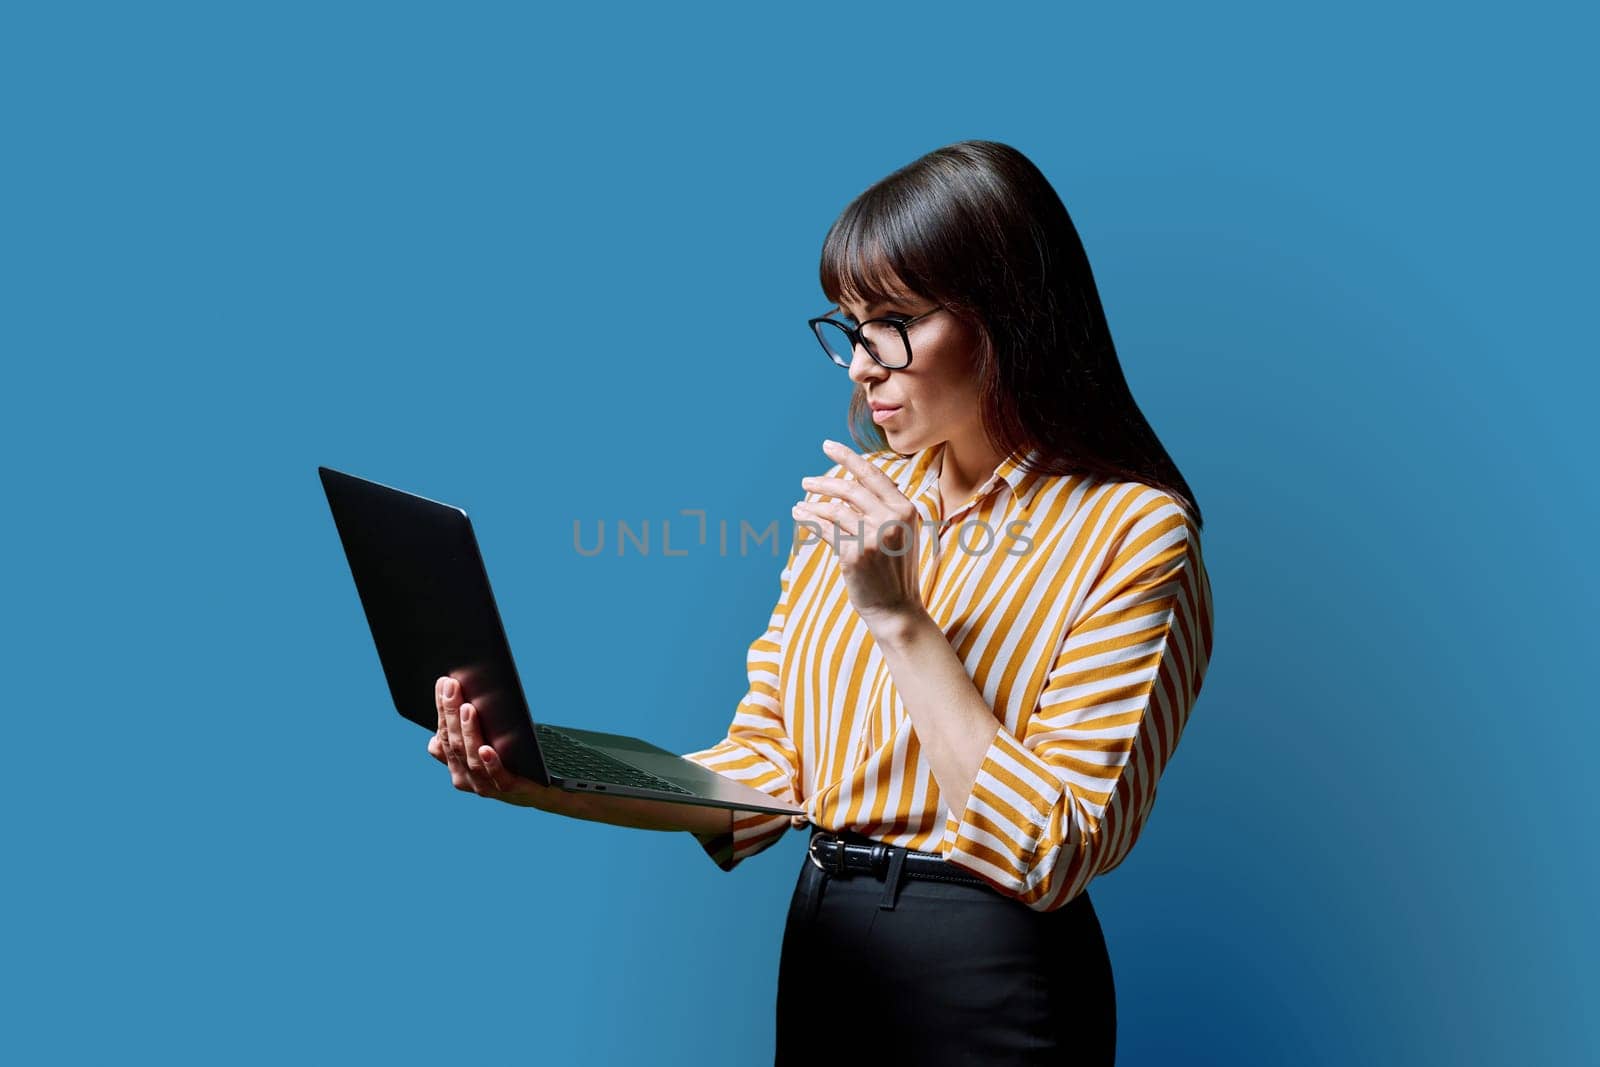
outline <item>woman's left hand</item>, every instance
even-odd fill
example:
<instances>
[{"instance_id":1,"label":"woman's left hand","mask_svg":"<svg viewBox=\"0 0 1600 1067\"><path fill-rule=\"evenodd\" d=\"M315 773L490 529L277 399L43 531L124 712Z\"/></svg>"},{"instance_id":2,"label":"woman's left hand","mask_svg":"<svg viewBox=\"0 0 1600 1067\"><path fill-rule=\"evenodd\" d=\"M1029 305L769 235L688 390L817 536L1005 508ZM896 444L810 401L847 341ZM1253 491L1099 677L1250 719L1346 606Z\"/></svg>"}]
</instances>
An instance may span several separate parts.
<instances>
[{"instance_id":1,"label":"woman's left hand","mask_svg":"<svg viewBox=\"0 0 1600 1067\"><path fill-rule=\"evenodd\" d=\"M840 443L825 441L822 450L856 477L852 480L825 476L802 478L801 486L835 500L798 502L791 511L795 517L819 532L835 548L852 605L870 629L880 622L913 616L926 610L922 601L918 574L921 515L893 481L867 459Z\"/></svg>"}]
</instances>

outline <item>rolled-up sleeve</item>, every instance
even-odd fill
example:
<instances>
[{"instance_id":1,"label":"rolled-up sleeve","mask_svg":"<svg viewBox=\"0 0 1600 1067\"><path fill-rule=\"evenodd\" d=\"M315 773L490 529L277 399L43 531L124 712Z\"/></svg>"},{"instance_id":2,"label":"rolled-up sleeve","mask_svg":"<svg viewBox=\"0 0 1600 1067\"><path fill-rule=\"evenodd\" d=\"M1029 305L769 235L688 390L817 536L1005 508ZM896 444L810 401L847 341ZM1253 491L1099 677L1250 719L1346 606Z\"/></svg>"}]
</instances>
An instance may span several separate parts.
<instances>
[{"instance_id":1,"label":"rolled-up sleeve","mask_svg":"<svg viewBox=\"0 0 1600 1067\"><path fill-rule=\"evenodd\" d=\"M784 630L798 544L793 542L780 577L780 595L763 633L750 644L747 654L748 691L739 702L725 738L709 748L683 754L683 757L785 802L800 804L796 790L798 759L793 739L784 721L780 677ZM717 833L692 833L720 869L730 871L742 861L774 844L791 824L791 816L780 813L749 812L730 809L730 829Z\"/></svg>"},{"instance_id":2,"label":"rolled-up sleeve","mask_svg":"<svg viewBox=\"0 0 1600 1067\"><path fill-rule=\"evenodd\" d=\"M1108 553L1108 561L1057 651L1033 713L1023 720L1020 736L1000 721L962 812L948 812L939 851L950 862L979 874L999 891L1043 912L1060 908L1080 894L1093 878L1116 867L1133 847L1153 807L1157 782L1177 743L1203 679L1212 646L1210 591L1195 531L1185 512L1170 502L1136 518Z\"/></svg>"}]
</instances>

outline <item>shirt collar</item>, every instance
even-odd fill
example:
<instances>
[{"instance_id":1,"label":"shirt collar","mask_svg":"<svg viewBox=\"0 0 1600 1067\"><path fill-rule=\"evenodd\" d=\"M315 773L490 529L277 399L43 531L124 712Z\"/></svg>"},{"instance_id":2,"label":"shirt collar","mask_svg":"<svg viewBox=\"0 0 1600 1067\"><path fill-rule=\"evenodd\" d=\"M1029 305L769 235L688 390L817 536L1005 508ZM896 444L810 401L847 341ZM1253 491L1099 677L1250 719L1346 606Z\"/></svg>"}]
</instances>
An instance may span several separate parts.
<instances>
[{"instance_id":1,"label":"shirt collar","mask_svg":"<svg viewBox=\"0 0 1600 1067\"><path fill-rule=\"evenodd\" d=\"M1030 458L1037 460L1040 455L1039 449L1018 448L1002 459L991 476L977 491L978 496L984 496L995 488L996 480L1003 481L1018 498L1024 509L1029 505L1044 476L1023 469L1023 461ZM946 444L942 442L928 449L921 463L923 472L918 487L918 494L937 493L937 481Z\"/></svg>"},{"instance_id":2,"label":"shirt collar","mask_svg":"<svg viewBox=\"0 0 1600 1067\"><path fill-rule=\"evenodd\" d=\"M1001 461L996 470L996 474L1003 478L1025 504L1031 496L1030 483L1038 481L1038 476L1023 469L1023 462L1030 459L1037 460L1040 454L1038 449L1017 449Z\"/></svg>"}]
</instances>

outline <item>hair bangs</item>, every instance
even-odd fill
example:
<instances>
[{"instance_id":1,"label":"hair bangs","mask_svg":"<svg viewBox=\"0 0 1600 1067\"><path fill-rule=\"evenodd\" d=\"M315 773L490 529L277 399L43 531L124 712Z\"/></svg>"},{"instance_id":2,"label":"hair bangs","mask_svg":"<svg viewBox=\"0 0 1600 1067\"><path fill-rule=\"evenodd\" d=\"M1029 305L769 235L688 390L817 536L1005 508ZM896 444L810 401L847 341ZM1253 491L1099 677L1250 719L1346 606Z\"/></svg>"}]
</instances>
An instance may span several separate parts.
<instances>
[{"instance_id":1,"label":"hair bangs","mask_svg":"<svg viewBox=\"0 0 1600 1067\"><path fill-rule=\"evenodd\" d=\"M872 195L880 190L872 189L852 203L831 228L825 240L820 261L820 282L824 295L836 304L846 297L864 307L922 293L919 284L924 274L920 267L929 256L916 240L918 228L908 212L896 211L891 198Z\"/></svg>"}]
</instances>

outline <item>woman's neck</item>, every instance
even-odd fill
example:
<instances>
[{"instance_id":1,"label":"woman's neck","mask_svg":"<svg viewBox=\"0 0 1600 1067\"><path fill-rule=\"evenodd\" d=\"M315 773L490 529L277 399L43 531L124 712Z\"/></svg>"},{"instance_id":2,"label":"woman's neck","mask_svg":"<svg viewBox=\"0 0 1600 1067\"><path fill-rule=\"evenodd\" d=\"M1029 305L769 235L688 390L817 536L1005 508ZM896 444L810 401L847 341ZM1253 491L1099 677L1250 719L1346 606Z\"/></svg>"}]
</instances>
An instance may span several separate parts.
<instances>
[{"instance_id":1,"label":"woman's neck","mask_svg":"<svg viewBox=\"0 0 1600 1067\"><path fill-rule=\"evenodd\" d=\"M1003 455L985 440L982 446L947 441L943 444L940 462L939 482L943 511L947 515L967 501L980 484L987 480L1003 459Z\"/></svg>"}]
</instances>

